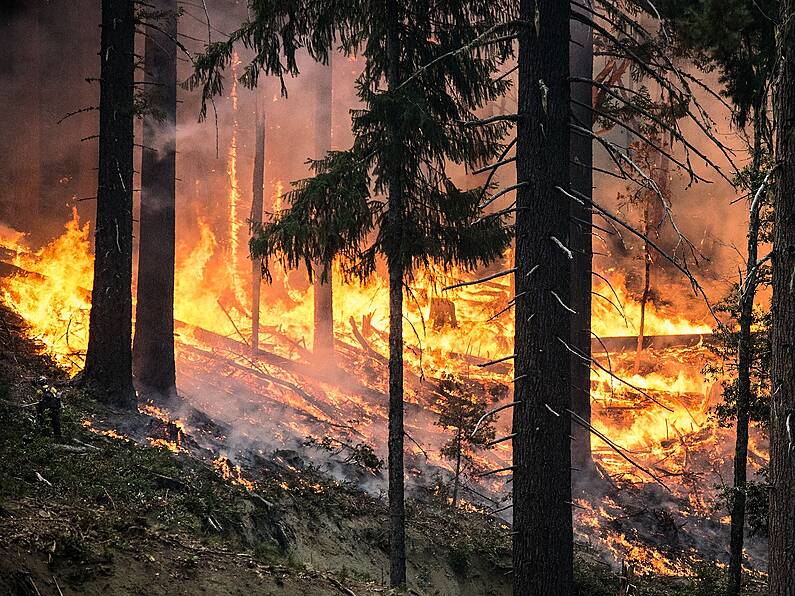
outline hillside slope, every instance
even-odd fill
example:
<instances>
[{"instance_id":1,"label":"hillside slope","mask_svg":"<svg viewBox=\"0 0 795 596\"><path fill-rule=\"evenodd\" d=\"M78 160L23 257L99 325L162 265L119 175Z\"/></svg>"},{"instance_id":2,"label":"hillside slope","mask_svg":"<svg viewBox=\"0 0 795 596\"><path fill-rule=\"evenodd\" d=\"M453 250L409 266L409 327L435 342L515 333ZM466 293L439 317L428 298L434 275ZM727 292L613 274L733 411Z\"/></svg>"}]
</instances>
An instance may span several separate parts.
<instances>
[{"instance_id":1,"label":"hillside slope","mask_svg":"<svg viewBox=\"0 0 795 596\"><path fill-rule=\"evenodd\" d=\"M0 595L165 594L361 595L389 594L387 512L384 500L361 490L357 484L333 480L292 451L250 451L242 469L234 465L207 439L225 429L196 411L190 427L206 431L206 437L185 435L178 424L150 405L133 414L107 409L78 388L26 337L24 322L0 305L0 577ZM444 498L427 489L417 491L407 503L409 594L495 596L510 595L510 526L482 513L451 509ZM581 545L577 549L577 596L616 596L620 577L593 551ZM690 579L636 578L638 596L719 594L717 570L706 568ZM55 441L49 417L38 420L36 405L52 386L62 398L62 439Z\"/></svg>"}]
</instances>

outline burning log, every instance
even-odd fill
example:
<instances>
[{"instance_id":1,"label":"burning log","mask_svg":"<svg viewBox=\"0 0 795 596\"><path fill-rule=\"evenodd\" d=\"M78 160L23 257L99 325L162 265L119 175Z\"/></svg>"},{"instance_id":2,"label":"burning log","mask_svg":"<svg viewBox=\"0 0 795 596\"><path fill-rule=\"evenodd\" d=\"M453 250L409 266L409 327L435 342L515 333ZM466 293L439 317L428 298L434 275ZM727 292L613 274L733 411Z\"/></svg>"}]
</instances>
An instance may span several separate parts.
<instances>
[{"instance_id":1,"label":"burning log","mask_svg":"<svg viewBox=\"0 0 795 596\"><path fill-rule=\"evenodd\" d=\"M25 269L4 260L0 260L0 278L7 278L15 276L19 276L28 278L39 281L44 281L48 279L47 276L37 272ZM82 299L91 300L91 291L84 288L78 288Z\"/></svg>"},{"instance_id":2,"label":"burning log","mask_svg":"<svg viewBox=\"0 0 795 596\"><path fill-rule=\"evenodd\" d=\"M654 348L661 349L679 347L693 347L712 342L712 334L682 334L680 335L647 335L643 337L643 349ZM606 349L611 352L623 352L637 349L638 341L638 335L631 336L603 337L592 340L592 350L596 353L604 353Z\"/></svg>"},{"instance_id":3,"label":"burning log","mask_svg":"<svg viewBox=\"0 0 795 596\"><path fill-rule=\"evenodd\" d=\"M351 316L349 320L353 335L360 344L366 353L372 358L382 364L387 365L388 361L385 357L373 349L358 329L354 318ZM372 326L368 326L372 330Z\"/></svg>"}]
</instances>

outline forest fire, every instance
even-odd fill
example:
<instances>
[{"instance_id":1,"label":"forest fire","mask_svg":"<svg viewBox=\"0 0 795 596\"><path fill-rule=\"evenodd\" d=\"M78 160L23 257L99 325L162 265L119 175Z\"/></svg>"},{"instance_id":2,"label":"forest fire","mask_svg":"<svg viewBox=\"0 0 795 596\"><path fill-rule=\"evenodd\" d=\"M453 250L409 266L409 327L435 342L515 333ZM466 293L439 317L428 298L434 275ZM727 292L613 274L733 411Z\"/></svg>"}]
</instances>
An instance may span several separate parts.
<instances>
[{"instance_id":1,"label":"forest fire","mask_svg":"<svg viewBox=\"0 0 795 596\"><path fill-rule=\"evenodd\" d=\"M617 443L632 451L657 448L684 432L692 433L708 423L709 410L715 399L700 370L710 355L701 343L688 348L651 348L640 372L632 372L633 350L605 354L602 363L613 370L592 370L593 397L599 429L608 433ZM406 356L416 377L438 378L444 373L470 377L496 383L507 383L511 373L510 362L488 369L477 365L509 353L513 331L512 322L505 309L511 298L511 285L503 279L442 293L441 287L459 282L463 276L428 274L415 280L412 300L407 301ZM5 300L27 318L33 335L42 342L46 351L72 371L79 370L86 345L92 262L88 237L89 223L81 225L76 212L63 234L33 254L20 235L7 234L1 241L16 269L5 276L2 283ZM178 255L175 314L180 323L178 346L213 351L201 329L240 344L240 353L226 355L256 374L259 365L243 352L250 330L250 315L238 300L229 300L231 259L226 259L209 226L199 221L199 242ZM339 340L376 357L386 353L386 286L380 277L365 285L335 283L336 334ZM282 357L305 359L311 353L305 339L311 337L311 287L294 288L290 277L278 272L274 279L274 290L288 298L263 304L267 348ZM595 302L593 332L601 338L631 337L637 333L639 305L628 293L619 272L606 272L611 281L595 284L595 293L614 297L609 303ZM647 336L707 336L711 331L707 324L689 321L684 315L655 309L651 304L645 318ZM439 305L455 305L451 315L438 315ZM652 393L663 401L654 404L639 391ZM612 467L623 465L604 452ZM375 387L383 388L384 378L374 378ZM342 398L330 391L328 398L332 403ZM189 350L182 353L187 365L191 358ZM323 417L317 409L308 409L313 416ZM504 445L495 451L507 458ZM595 353L603 351L595 341ZM625 384L609 374L620 375Z\"/></svg>"},{"instance_id":2,"label":"forest fire","mask_svg":"<svg viewBox=\"0 0 795 596\"><path fill-rule=\"evenodd\" d=\"M387 313L385 281L378 276L367 284L342 283L337 275L334 290L339 369L360 380L353 384L330 369L311 367L311 287L277 269L269 292L276 296L262 304L263 342L257 355L248 346L251 324L245 295L235 296L233 278L245 279L244 270L232 275L233 263L207 224L200 220L195 246L180 242L176 280L177 360L179 389L193 404L221 420L236 421L237 432L252 437L272 434L272 445L300 445L306 437L335 436L344 442L362 440L371 445L383 444L386 420L382 393L386 391ZM638 355L633 341L638 329L640 308L619 271L610 270L594 285L594 292L607 298L594 300L594 353L601 366L591 368L593 424L611 443L593 437L594 459L614 480L653 485L659 479L679 497L687 500L694 514L712 517L713 481L703 482L704 474L716 479L728 473L730 430L719 426L711 412L720 397L716 386L706 380L701 368L715 358L707 347L711 327L665 306L646 305L645 334L653 342ZM417 404L417 411L406 422L417 473L427 464L446 470L449 464L438 453L445 438L435 426L435 384L446 375L475 380L483 387L508 387L513 374L510 360L487 368L479 365L510 353L514 324L508 314L512 289L507 277L443 293L442 288L474 277L454 274L423 275L414 280L412 298L406 302L407 403ZM76 213L61 236L33 254L21 235L6 233L2 244L17 268L2 279L4 299L24 314L44 350L73 372L79 370L85 349L92 261L87 224L80 224ZM620 513L579 501L575 516L582 529L596 529L612 558L632 560L639 571L678 575L685 569L679 562L611 527L611 520ZM155 405L146 402L138 408L175 432L150 436L149 443L177 453L191 429ZM505 467L511 460L509 441L474 456L481 469ZM226 479L252 490L239 465L219 456L212 465ZM500 475L480 480L481 489L501 500L507 485ZM498 419L497 430L508 433L508 417ZM752 451L752 464L756 470L763 456ZM56 275L67 268L76 275ZM652 472L643 474L635 463Z\"/></svg>"},{"instance_id":3,"label":"forest fire","mask_svg":"<svg viewBox=\"0 0 795 596\"><path fill-rule=\"evenodd\" d=\"M36 584L71 591L124 593L147 580L154 594L205 586L291 594L612 594L790 595L795 559L795 368L795 200L795 0L534 2L530 1L308 3L121 1L54 3L19 0L0 7L0 38L9 56L0 72L0 103L15 116L0 131L0 375L0 476L10 479L0 491L0 592L43 593ZM208 581L226 573L234 586Z\"/></svg>"},{"instance_id":4,"label":"forest fire","mask_svg":"<svg viewBox=\"0 0 795 596\"><path fill-rule=\"evenodd\" d=\"M93 261L91 254L90 227L88 223L81 224L75 208L72 219L66 224L64 233L34 253L26 243L25 235L7 230L0 234L0 246L7 269L3 272L7 280L14 282L2 284L3 300L17 310L32 326L36 337L57 362L73 372L80 370L88 339L88 315L90 307L90 294L93 276Z\"/></svg>"}]
</instances>

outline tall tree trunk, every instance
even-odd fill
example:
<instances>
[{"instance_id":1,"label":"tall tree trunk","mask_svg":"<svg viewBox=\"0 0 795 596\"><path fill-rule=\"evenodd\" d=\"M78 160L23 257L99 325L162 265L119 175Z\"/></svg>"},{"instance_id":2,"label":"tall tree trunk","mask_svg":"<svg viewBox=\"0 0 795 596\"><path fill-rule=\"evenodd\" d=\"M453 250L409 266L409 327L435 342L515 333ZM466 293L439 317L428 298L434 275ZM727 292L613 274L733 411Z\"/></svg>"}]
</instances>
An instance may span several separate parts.
<instances>
[{"instance_id":1,"label":"tall tree trunk","mask_svg":"<svg viewBox=\"0 0 795 596\"><path fill-rule=\"evenodd\" d=\"M389 279L389 317L390 321L389 350L389 401L388 456L389 478L388 494L390 518L390 583L392 587L400 587L406 584L404 477L404 440L403 371L403 308L402 301L403 269L400 255L388 259ZM390 203L395 199L400 200L400 187L390 184ZM400 225L393 221L391 225ZM390 204L390 211L394 207Z\"/></svg>"},{"instance_id":2,"label":"tall tree trunk","mask_svg":"<svg viewBox=\"0 0 795 596\"><path fill-rule=\"evenodd\" d=\"M573 254L571 284L571 307L578 313L572 316L571 344L588 358L591 354L591 332L592 268L593 253L592 242L592 211L587 205L571 202L571 247ZM593 140L582 135L573 135L571 140L570 176L572 188L587 197L591 197L593 189ZM573 19L570 23L571 38L570 49L570 70L572 77L591 79L593 75L593 32L591 27ZM589 423L591 416L590 387L590 363L577 359L572 359L571 373L571 394L572 410ZM590 431L574 423L571 428L573 477L587 477L593 469ZM571 110L575 123L590 130L593 126L593 112L588 108L592 103L592 89L590 85L580 82L571 84L571 97L579 103L572 103Z\"/></svg>"},{"instance_id":3,"label":"tall tree trunk","mask_svg":"<svg viewBox=\"0 0 795 596\"><path fill-rule=\"evenodd\" d=\"M97 390L97 396L101 401L127 408L135 408L136 398L132 383L131 330L132 301L131 290L132 262L133 102L134 68L134 3L130 0L102 0L102 7L99 155L94 274L88 346L83 379Z\"/></svg>"},{"instance_id":4,"label":"tall tree trunk","mask_svg":"<svg viewBox=\"0 0 795 596\"><path fill-rule=\"evenodd\" d=\"M176 62L177 0L155 0L154 9L163 15L146 28L144 78L151 107L156 113L144 116L141 179L140 231L135 334L133 348L133 364L136 380L142 390L152 390L164 396L174 395L176 391L174 340L175 208L176 162Z\"/></svg>"},{"instance_id":5,"label":"tall tree trunk","mask_svg":"<svg viewBox=\"0 0 795 596\"><path fill-rule=\"evenodd\" d=\"M314 321L313 352L319 362L333 362L334 354L333 311L332 276L331 263L327 264L319 264L317 274L314 278ZM315 129L315 153L316 159L321 159L332 147L332 104L333 100L331 55L329 58L329 65L320 65L316 80ZM321 273L327 267L326 277Z\"/></svg>"},{"instance_id":6,"label":"tall tree trunk","mask_svg":"<svg viewBox=\"0 0 795 596\"><path fill-rule=\"evenodd\" d=\"M388 492L390 520L390 583L393 588L406 585L404 467L403 342L403 229L404 209L402 176L399 163L393 163L389 174L388 187L388 208L387 219L389 242L387 257L389 280L389 407L388 452L389 481ZM395 91L401 83L400 59L399 16L397 0L387 0L386 8L387 30L386 48L387 60L387 85L389 91ZM392 122L390 134L394 154L399 154L395 147L401 145L399 122Z\"/></svg>"},{"instance_id":7,"label":"tall tree trunk","mask_svg":"<svg viewBox=\"0 0 795 596\"><path fill-rule=\"evenodd\" d=\"M770 596L795 596L795 483L795 295L793 280L795 268L795 0L780 0L780 20L779 45L781 70L778 81L776 104L776 159L779 169L776 189L773 275L772 388L770 435L770 443L769 576Z\"/></svg>"},{"instance_id":8,"label":"tall tree trunk","mask_svg":"<svg viewBox=\"0 0 795 596\"><path fill-rule=\"evenodd\" d=\"M643 260L644 264L643 275L643 289L640 302L640 317L636 347L636 351L634 365L634 374L638 374L640 367L640 360L643 349L644 338L645 334L645 323L647 303L650 297L651 283L652 260L651 249L648 242L644 241L643 248ZM644 202L643 232L646 237L650 236L652 228L651 217L651 201L657 201L658 197L653 192L645 193Z\"/></svg>"},{"instance_id":9,"label":"tall tree trunk","mask_svg":"<svg viewBox=\"0 0 795 596\"><path fill-rule=\"evenodd\" d=\"M751 200L749 212L746 271L744 283L739 290L739 329L737 371L736 430L733 487L730 530L730 554L727 590L728 596L740 596L741 591L746 499L747 461L751 392L751 371L753 362L752 341L753 308L757 286L755 266L757 261L760 227L760 198L756 196L762 183L760 172L762 153L762 120L759 109L754 109L754 139L752 173Z\"/></svg>"},{"instance_id":10,"label":"tall tree trunk","mask_svg":"<svg viewBox=\"0 0 795 596\"><path fill-rule=\"evenodd\" d=\"M251 221L252 231L263 221L264 193L266 117L265 110L262 100L262 91L257 88L255 100L256 119L255 132L255 154L253 171ZM258 351L259 341L260 313L260 304L262 275L261 266L258 260L252 258L252 323L251 346L253 354Z\"/></svg>"},{"instance_id":11,"label":"tall tree trunk","mask_svg":"<svg viewBox=\"0 0 795 596\"><path fill-rule=\"evenodd\" d=\"M516 225L515 400L513 419L513 492L514 516L513 563L513 593L552 596L573 593L573 549L571 495L570 386L571 354L567 347L571 337L570 287L571 261L559 244L569 246L570 205L560 189L569 188L569 168L560 166L570 159L569 118L569 4L558 0L521 0L518 63L519 91L517 137L517 207Z\"/></svg>"},{"instance_id":12,"label":"tall tree trunk","mask_svg":"<svg viewBox=\"0 0 795 596\"><path fill-rule=\"evenodd\" d=\"M651 294L651 278L654 262L652 247L648 242L644 241L643 248L644 271L643 284L643 290L640 303L640 317L634 365L634 373L638 374L640 367L640 361L643 350L645 335L646 313ZM654 190L647 190L642 195L644 203L643 234L650 239L653 231L659 237L659 230L663 217L663 202ZM670 159L661 151L654 149L652 154L655 158L651 161L651 177L660 193L669 203L671 199L670 190ZM665 146L665 140L658 140L660 146Z\"/></svg>"}]
</instances>

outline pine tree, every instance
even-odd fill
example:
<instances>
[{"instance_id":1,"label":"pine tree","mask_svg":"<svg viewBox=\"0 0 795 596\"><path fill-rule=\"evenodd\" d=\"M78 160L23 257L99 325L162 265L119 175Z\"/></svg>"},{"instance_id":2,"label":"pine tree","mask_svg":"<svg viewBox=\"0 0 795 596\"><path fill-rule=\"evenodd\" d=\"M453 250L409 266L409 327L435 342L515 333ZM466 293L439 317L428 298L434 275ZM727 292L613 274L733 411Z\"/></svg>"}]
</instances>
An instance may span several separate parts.
<instances>
[{"instance_id":1,"label":"pine tree","mask_svg":"<svg viewBox=\"0 0 795 596\"><path fill-rule=\"evenodd\" d=\"M175 205L176 189L176 114L177 0L155 0L147 16L144 68L146 111L143 120L143 142L141 172L141 198L136 319L133 347L133 366L136 380L142 390L155 392L166 397L176 394L174 342Z\"/></svg>"},{"instance_id":2,"label":"pine tree","mask_svg":"<svg viewBox=\"0 0 795 596\"><path fill-rule=\"evenodd\" d=\"M561 190L569 189L569 145L569 3L556 0L520 0L518 69L519 91L516 161L517 178L516 235L515 379L513 418L513 500L514 506L513 593L552 596L573 593L573 545L571 500L570 383L571 356L566 346L571 334L570 284L571 269L569 245L570 205Z\"/></svg>"},{"instance_id":3,"label":"pine tree","mask_svg":"<svg viewBox=\"0 0 795 596\"><path fill-rule=\"evenodd\" d=\"M795 0L779 0L779 12L778 51L776 57L780 64L776 94L776 162L779 168L776 189L774 235L772 328L772 396L770 426L770 475L769 552L769 588L771 596L795 596L795 471L795 331L795 294L793 290L793 272L795 268Z\"/></svg>"},{"instance_id":4,"label":"pine tree","mask_svg":"<svg viewBox=\"0 0 795 596\"><path fill-rule=\"evenodd\" d=\"M446 173L447 163L482 163L497 156L507 124L498 121L485 129L466 125L475 119L474 110L505 92L508 83L490 79L500 62L494 49L456 53L495 23L501 7L496 4L452 2L411 2L404 6L390 0L359 6L356 18L347 24L351 51L354 41L364 40L362 54L368 62L356 88L365 108L353 114L354 145L349 151L329 153L326 159L313 163L317 175L300 183L288 198L292 206L252 239L252 254L266 258L279 254L289 268L316 262L328 264L341 255L350 274L365 279L374 273L379 256L386 259L389 281L389 493L391 552L390 581L395 587L405 584L405 530L403 454L403 286L414 270L432 262L445 267L460 266L468 270L500 257L511 238L502 216L481 217L481 204L488 189L459 190Z\"/></svg>"},{"instance_id":5,"label":"pine tree","mask_svg":"<svg viewBox=\"0 0 795 596\"><path fill-rule=\"evenodd\" d=\"M131 341L132 337L132 298L131 294L132 254L134 71L134 46L135 26L134 3L130 0L102 0L99 155L94 274L88 345L83 381L96 389L98 398L108 403L126 408L135 408L136 398L132 383Z\"/></svg>"},{"instance_id":6,"label":"pine tree","mask_svg":"<svg viewBox=\"0 0 795 596\"><path fill-rule=\"evenodd\" d=\"M496 429L492 420L484 418L491 402L483 398L489 394L483 384L473 380L447 376L440 381L438 388L442 395L433 406L438 412L438 419L435 424L445 429L451 429L454 434L443 446L441 450L442 457L454 463L452 506L456 507L458 502L461 474L481 471L476 465L473 457L476 451L489 448L496 435ZM498 384L491 393L492 402L504 396L504 386Z\"/></svg>"}]
</instances>

